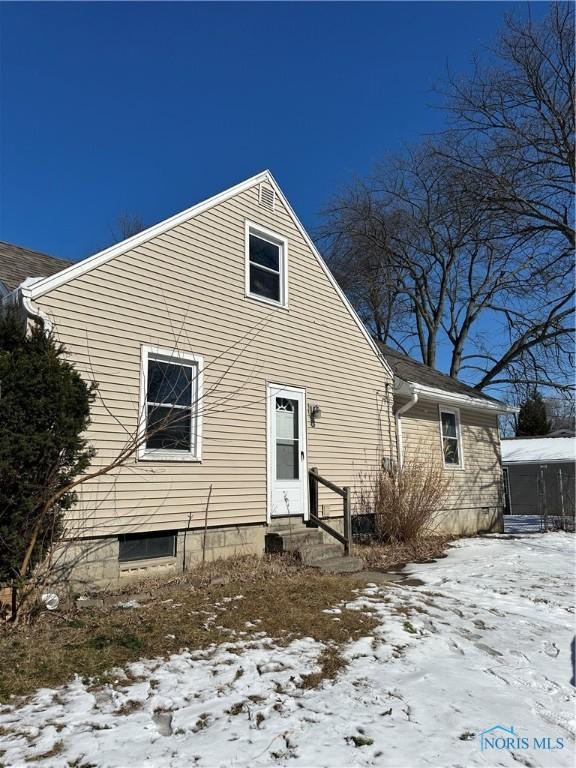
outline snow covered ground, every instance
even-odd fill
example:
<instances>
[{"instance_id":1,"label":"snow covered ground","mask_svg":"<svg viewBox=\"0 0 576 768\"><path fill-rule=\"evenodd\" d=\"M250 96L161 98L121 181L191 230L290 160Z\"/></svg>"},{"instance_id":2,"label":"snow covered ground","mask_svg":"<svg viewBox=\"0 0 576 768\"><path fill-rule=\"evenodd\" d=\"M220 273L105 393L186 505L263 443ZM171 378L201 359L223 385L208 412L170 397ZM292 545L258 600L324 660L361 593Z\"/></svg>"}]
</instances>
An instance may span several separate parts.
<instances>
[{"instance_id":1,"label":"snow covered ground","mask_svg":"<svg viewBox=\"0 0 576 768\"><path fill-rule=\"evenodd\" d=\"M344 649L349 664L337 679L313 690L297 687L302 674L313 670L322 647L312 639L303 639L281 649L262 636L255 642L221 646L212 653L181 653L166 661L147 661L131 665L131 672L142 677L139 682L123 683L92 693L78 680L57 690L42 690L25 706L0 710L0 764L11 767L29 765L57 767L71 766L176 768L181 767L300 766L304 768L371 766L418 768L422 766L569 766L573 765L575 694L570 644L573 636L574 537L566 532L469 539L456 543L445 560L409 568L411 582L368 586L348 605L359 611L375 611L381 623L373 633ZM508 748L481 748L480 732L498 725L515 731ZM334 607L333 620L338 621L339 607ZM558 743L563 749L545 749Z\"/></svg>"}]
</instances>

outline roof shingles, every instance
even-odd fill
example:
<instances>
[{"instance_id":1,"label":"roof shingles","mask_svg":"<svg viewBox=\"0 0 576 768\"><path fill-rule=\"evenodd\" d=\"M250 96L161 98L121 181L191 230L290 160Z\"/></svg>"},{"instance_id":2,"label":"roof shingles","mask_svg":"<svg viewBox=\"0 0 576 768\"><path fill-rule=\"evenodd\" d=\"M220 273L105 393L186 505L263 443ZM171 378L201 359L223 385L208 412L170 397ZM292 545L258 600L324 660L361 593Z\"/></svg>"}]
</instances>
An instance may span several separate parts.
<instances>
[{"instance_id":1,"label":"roof shingles","mask_svg":"<svg viewBox=\"0 0 576 768\"><path fill-rule=\"evenodd\" d=\"M409 357L378 341L379 348L396 376L405 381L414 383L456 394L468 396L477 399L486 400L493 403L501 402L455 379Z\"/></svg>"},{"instance_id":2,"label":"roof shingles","mask_svg":"<svg viewBox=\"0 0 576 768\"><path fill-rule=\"evenodd\" d=\"M46 254L4 242L0 240L0 281L10 292L18 287L26 278L35 277L48 277L70 266L73 262L50 256Z\"/></svg>"}]
</instances>

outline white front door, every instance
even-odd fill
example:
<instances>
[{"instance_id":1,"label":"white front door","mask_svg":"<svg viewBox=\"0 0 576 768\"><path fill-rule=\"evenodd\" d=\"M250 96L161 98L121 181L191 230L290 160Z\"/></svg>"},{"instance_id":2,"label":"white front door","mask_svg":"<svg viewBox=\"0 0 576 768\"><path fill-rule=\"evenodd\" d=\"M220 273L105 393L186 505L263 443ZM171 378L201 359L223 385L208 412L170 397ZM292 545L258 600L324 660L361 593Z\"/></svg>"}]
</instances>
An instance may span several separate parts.
<instances>
[{"instance_id":1,"label":"white front door","mask_svg":"<svg viewBox=\"0 0 576 768\"><path fill-rule=\"evenodd\" d=\"M268 389L268 456L269 504L271 516L304 515L307 519L307 482L305 390L269 384Z\"/></svg>"}]
</instances>

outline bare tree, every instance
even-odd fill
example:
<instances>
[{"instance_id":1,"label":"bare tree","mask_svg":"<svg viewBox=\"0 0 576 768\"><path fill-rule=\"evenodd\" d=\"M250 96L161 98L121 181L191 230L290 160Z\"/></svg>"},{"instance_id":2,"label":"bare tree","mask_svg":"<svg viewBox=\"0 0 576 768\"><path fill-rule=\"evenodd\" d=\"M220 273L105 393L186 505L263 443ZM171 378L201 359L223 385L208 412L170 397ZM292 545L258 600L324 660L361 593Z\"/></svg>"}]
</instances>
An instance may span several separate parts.
<instances>
[{"instance_id":1,"label":"bare tree","mask_svg":"<svg viewBox=\"0 0 576 768\"><path fill-rule=\"evenodd\" d=\"M574 6L570 3L551 3L548 15L543 22L536 24L531 20L517 21L510 15L495 47L488 51L489 61L477 60L472 77L450 76L443 90L452 130L459 140L438 150L441 157L462 172L462 189L474 204L501 219L505 218L512 231L539 238L543 235L557 259L572 252L575 244L573 191L575 180L574 112L575 108L574 77Z\"/></svg>"},{"instance_id":2,"label":"bare tree","mask_svg":"<svg viewBox=\"0 0 576 768\"><path fill-rule=\"evenodd\" d=\"M573 360L573 215L574 143L573 104L574 57L569 6L554 6L543 25L519 24L509 19L489 68L478 66L472 79L451 79L448 88L452 129L435 140L379 165L369 179L359 181L340 194L327 209L320 237L326 246L328 260L377 339L418 354L426 364L436 367L440 348L450 355L449 375L464 377L480 389L491 386L551 386L560 390L571 388Z\"/></svg>"},{"instance_id":3,"label":"bare tree","mask_svg":"<svg viewBox=\"0 0 576 768\"><path fill-rule=\"evenodd\" d=\"M567 3L552 3L545 21L538 24L507 17L505 28L490 55L490 63L478 60L472 78L449 77L444 93L452 125L447 142L435 148L440 158L459 176L460 196L469 205L498 223L504 238L519 240L524 252L531 252L531 267L518 289L532 298L528 309L525 300L511 302L494 301L489 308L497 313L510 343L498 356L484 350L476 360L475 370L481 372L480 387L496 382L565 385L572 369L574 289L573 277L575 236L574 223L575 145L574 130L575 98L574 7Z\"/></svg>"},{"instance_id":4,"label":"bare tree","mask_svg":"<svg viewBox=\"0 0 576 768\"><path fill-rule=\"evenodd\" d=\"M124 212L118 216L114 226L111 227L111 233L114 243L122 241L137 234L147 228L141 216Z\"/></svg>"},{"instance_id":5,"label":"bare tree","mask_svg":"<svg viewBox=\"0 0 576 768\"><path fill-rule=\"evenodd\" d=\"M552 397L544 399L547 414L550 421L551 431L564 430L575 432L576 428L576 404L573 398L566 395L562 397Z\"/></svg>"},{"instance_id":6,"label":"bare tree","mask_svg":"<svg viewBox=\"0 0 576 768\"><path fill-rule=\"evenodd\" d=\"M355 306L362 320L370 329L376 339L386 343L398 329L398 318L406 315L403 288L403 268L395 250L397 243L394 236L397 227L393 213L383 209L368 183L360 180L342 192L326 211L326 221L321 234L327 246L327 258L338 281Z\"/></svg>"}]
</instances>

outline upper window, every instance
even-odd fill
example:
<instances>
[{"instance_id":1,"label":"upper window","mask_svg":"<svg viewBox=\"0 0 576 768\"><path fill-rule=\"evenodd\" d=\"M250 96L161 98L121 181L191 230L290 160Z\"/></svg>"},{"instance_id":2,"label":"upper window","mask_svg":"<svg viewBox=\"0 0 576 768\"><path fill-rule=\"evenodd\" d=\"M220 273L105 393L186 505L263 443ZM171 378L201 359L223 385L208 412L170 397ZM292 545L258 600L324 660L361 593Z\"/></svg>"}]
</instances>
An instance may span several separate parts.
<instances>
[{"instance_id":1,"label":"upper window","mask_svg":"<svg viewBox=\"0 0 576 768\"><path fill-rule=\"evenodd\" d=\"M145 397L142 406L140 457L174 460L200 459L200 434L199 401L201 394L201 360L195 356L185 356L178 352L167 350L157 350L145 347L143 351L143 376L142 389Z\"/></svg>"},{"instance_id":2,"label":"upper window","mask_svg":"<svg viewBox=\"0 0 576 768\"><path fill-rule=\"evenodd\" d=\"M284 238L249 225L247 225L246 236L247 240L246 247L247 256L246 275L246 291L248 296L267 302L286 307L287 301L286 270L287 266L287 246Z\"/></svg>"},{"instance_id":3,"label":"upper window","mask_svg":"<svg viewBox=\"0 0 576 768\"><path fill-rule=\"evenodd\" d=\"M440 409L440 415L441 433L444 465L447 466L457 467L462 466L462 453L459 420L457 411L446 410Z\"/></svg>"}]
</instances>

